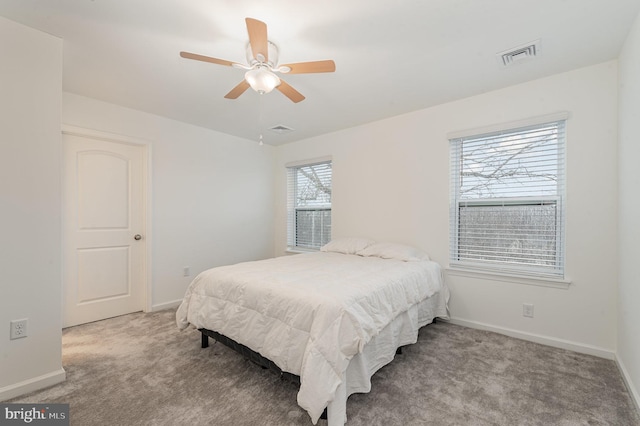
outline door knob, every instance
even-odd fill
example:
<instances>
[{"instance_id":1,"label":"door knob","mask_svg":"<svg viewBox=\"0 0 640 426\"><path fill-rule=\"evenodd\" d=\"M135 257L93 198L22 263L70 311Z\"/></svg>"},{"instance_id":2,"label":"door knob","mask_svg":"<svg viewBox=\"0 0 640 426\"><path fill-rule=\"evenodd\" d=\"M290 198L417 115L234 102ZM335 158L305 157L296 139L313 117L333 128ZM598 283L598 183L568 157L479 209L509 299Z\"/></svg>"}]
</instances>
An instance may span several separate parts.
<instances>
[{"instance_id":1,"label":"door knob","mask_svg":"<svg viewBox=\"0 0 640 426\"><path fill-rule=\"evenodd\" d=\"M134 237L135 240L141 240L142 238L143 237L139 234L136 234Z\"/></svg>"}]
</instances>

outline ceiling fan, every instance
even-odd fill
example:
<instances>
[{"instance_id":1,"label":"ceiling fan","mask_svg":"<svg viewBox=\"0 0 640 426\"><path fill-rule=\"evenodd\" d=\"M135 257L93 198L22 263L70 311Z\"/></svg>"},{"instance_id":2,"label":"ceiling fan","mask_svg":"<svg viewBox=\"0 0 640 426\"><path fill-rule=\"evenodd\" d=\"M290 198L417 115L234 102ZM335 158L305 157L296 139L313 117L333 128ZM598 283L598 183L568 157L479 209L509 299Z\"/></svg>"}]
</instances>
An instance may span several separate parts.
<instances>
[{"instance_id":1,"label":"ceiling fan","mask_svg":"<svg viewBox=\"0 0 640 426\"><path fill-rule=\"evenodd\" d=\"M305 99L303 95L279 77L274 73L291 74L314 73L335 72L335 64L333 60L329 60L294 63L278 65L278 47L267 39L267 27L264 22L250 18L245 19L249 37L249 42L247 46L247 59L248 65L237 63L230 61L188 52L180 52L180 56L184 58L202 61L246 70L245 78L228 93L224 97L228 99L236 99L250 87L261 94L268 93L275 88L277 89L295 103L299 102Z\"/></svg>"}]
</instances>

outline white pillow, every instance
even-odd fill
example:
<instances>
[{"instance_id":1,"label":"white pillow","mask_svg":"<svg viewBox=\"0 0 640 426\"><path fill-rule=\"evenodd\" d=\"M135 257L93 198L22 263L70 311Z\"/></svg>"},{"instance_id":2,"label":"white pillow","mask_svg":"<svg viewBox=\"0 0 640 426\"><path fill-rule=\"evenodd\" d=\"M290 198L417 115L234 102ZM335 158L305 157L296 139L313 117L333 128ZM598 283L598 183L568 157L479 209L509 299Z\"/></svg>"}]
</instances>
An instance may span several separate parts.
<instances>
[{"instance_id":1,"label":"white pillow","mask_svg":"<svg viewBox=\"0 0 640 426\"><path fill-rule=\"evenodd\" d=\"M359 251L364 249L369 246L376 243L375 241L367 238L350 237L341 238L335 239L320 248L320 251L327 252L334 252L346 254L355 254Z\"/></svg>"},{"instance_id":2,"label":"white pillow","mask_svg":"<svg viewBox=\"0 0 640 426\"><path fill-rule=\"evenodd\" d=\"M394 259L404 261L409 261L430 260L429 256L424 252L414 247L406 245L394 243L375 243L377 244L370 245L359 251L356 254L367 257L379 257L385 259Z\"/></svg>"}]
</instances>

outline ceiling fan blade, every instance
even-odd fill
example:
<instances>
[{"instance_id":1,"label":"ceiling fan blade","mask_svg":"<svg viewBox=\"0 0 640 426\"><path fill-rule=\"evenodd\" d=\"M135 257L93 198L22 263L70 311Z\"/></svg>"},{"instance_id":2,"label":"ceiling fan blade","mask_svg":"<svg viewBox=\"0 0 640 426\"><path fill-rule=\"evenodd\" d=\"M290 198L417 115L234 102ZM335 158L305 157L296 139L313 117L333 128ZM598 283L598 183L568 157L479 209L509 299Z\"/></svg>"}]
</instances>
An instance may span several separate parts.
<instances>
[{"instance_id":1,"label":"ceiling fan blade","mask_svg":"<svg viewBox=\"0 0 640 426\"><path fill-rule=\"evenodd\" d=\"M224 97L228 99L235 99L237 98L247 90L250 86L248 82L245 81L247 80L243 80L229 92Z\"/></svg>"},{"instance_id":2,"label":"ceiling fan blade","mask_svg":"<svg viewBox=\"0 0 640 426\"><path fill-rule=\"evenodd\" d=\"M287 73L291 74L312 73L317 73L334 72L336 68L334 60L324 60L322 61L317 61L296 63L280 65L279 68L283 68L286 67L291 69Z\"/></svg>"},{"instance_id":3,"label":"ceiling fan blade","mask_svg":"<svg viewBox=\"0 0 640 426\"><path fill-rule=\"evenodd\" d=\"M268 49L267 26L264 22L251 18L245 18L249 39L254 58L258 59L258 55L262 55L264 59L263 63L268 61Z\"/></svg>"},{"instance_id":4,"label":"ceiling fan blade","mask_svg":"<svg viewBox=\"0 0 640 426\"><path fill-rule=\"evenodd\" d=\"M284 80L280 79L280 84L276 88L282 93L295 103L298 103L306 98L299 92L287 83Z\"/></svg>"},{"instance_id":5,"label":"ceiling fan blade","mask_svg":"<svg viewBox=\"0 0 640 426\"><path fill-rule=\"evenodd\" d=\"M201 61L227 66L232 66L236 63L230 61L201 55L182 51L184 52L180 52L180 56L187 59L191 59Z\"/></svg>"}]
</instances>

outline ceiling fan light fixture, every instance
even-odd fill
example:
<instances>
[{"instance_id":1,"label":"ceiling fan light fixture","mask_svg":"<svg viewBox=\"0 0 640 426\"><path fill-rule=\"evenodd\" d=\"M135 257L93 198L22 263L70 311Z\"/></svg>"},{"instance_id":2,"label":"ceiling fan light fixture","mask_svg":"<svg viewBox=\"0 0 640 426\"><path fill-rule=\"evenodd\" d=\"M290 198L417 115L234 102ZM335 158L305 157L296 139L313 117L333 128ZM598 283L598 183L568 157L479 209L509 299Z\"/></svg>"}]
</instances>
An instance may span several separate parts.
<instances>
[{"instance_id":1,"label":"ceiling fan light fixture","mask_svg":"<svg viewBox=\"0 0 640 426\"><path fill-rule=\"evenodd\" d=\"M266 68L262 67L259 67L249 71L245 75L245 80L248 82L252 89L261 94L269 93L270 92L281 83L277 75Z\"/></svg>"}]
</instances>

